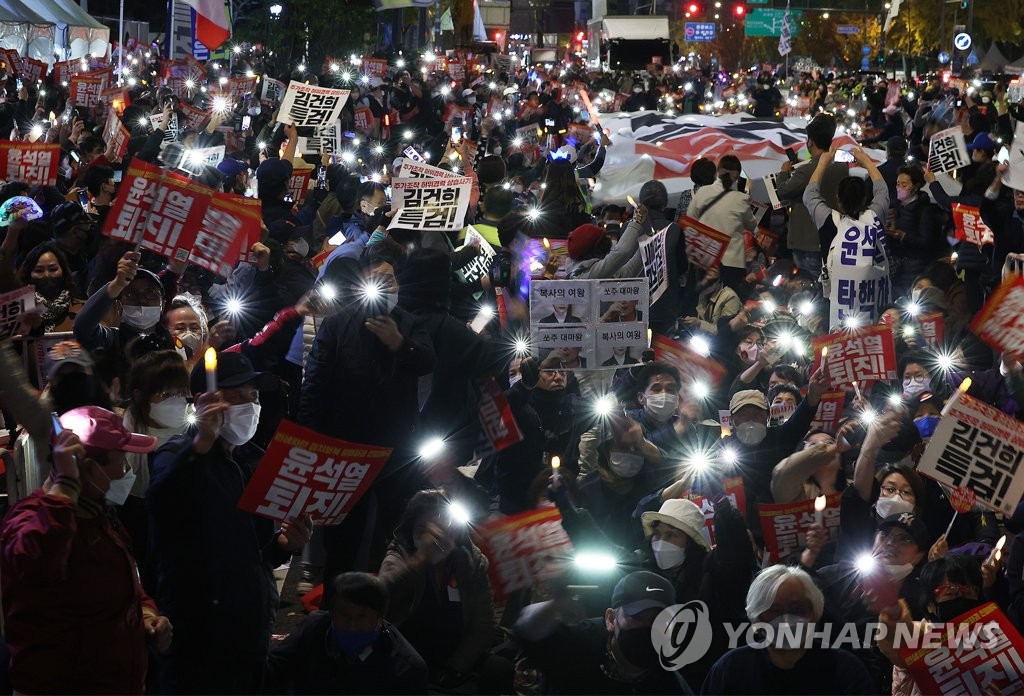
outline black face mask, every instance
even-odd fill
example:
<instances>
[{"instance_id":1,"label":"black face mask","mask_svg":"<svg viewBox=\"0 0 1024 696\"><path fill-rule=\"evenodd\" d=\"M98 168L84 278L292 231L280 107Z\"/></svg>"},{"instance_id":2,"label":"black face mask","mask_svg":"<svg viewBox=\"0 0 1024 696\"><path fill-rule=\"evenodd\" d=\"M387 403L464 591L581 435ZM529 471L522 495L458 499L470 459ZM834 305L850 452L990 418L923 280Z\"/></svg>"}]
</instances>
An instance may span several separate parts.
<instances>
[{"instance_id":1,"label":"black face mask","mask_svg":"<svg viewBox=\"0 0 1024 696\"><path fill-rule=\"evenodd\" d=\"M937 619L944 622L948 622L963 614L972 610L980 605L980 600L972 599L965 597L958 597L958 598L936 603L936 615Z\"/></svg>"},{"instance_id":2,"label":"black face mask","mask_svg":"<svg viewBox=\"0 0 1024 696\"><path fill-rule=\"evenodd\" d=\"M650 628L645 626L629 629L617 628L616 642L622 654L628 662L634 666L647 669L655 667L658 663L658 654L653 647Z\"/></svg>"},{"instance_id":3,"label":"black face mask","mask_svg":"<svg viewBox=\"0 0 1024 696\"><path fill-rule=\"evenodd\" d=\"M41 280L33 280L32 284L34 285L36 293L48 299L53 299L57 297L64 288L64 279L61 277L47 277Z\"/></svg>"}]
</instances>

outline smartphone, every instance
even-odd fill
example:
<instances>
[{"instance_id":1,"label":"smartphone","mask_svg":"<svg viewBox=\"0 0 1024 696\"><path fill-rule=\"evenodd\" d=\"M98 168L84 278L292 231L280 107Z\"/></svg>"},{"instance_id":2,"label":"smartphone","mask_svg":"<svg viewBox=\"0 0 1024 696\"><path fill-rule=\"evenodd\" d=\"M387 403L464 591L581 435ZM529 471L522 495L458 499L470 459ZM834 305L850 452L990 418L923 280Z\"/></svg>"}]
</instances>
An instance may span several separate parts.
<instances>
[{"instance_id":1,"label":"smartphone","mask_svg":"<svg viewBox=\"0 0 1024 696\"><path fill-rule=\"evenodd\" d=\"M835 161L845 163L851 163L855 161L853 154L848 151L844 150L837 150L835 157Z\"/></svg>"},{"instance_id":2,"label":"smartphone","mask_svg":"<svg viewBox=\"0 0 1024 696\"><path fill-rule=\"evenodd\" d=\"M87 190L79 191L79 202L81 206L84 210L88 210L89 204L89 195Z\"/></svg>"},{"instance_id":3,"label":"smartphone","mask_svg":"<svg viewBox=\"0 0 1024 696\"><path fill-rule=\"evenodd\" d=\"M350 131L347 131L343 132L343 137L347 139L353 139L357 137L355 133Z\"/></svg>"},{"instance_id":4,"label":"smartphone","mask_svg":"<svg viewBox=\"0 0 1024 696\"><path fill-rule=\"evenodd\" d=\"M248 130L251 126L251 116L247 114L242 117L241 124L241 130L244 131Z\"/></svg>"},{"instance_id":5,"label":"smartphone","mask_svg":"<svg viewBox=\"0 0 1024 696\"><path fill-rule=\"evenodd\" d=\"M798 164L799 160L798 156L795 150L791 148L785 150L787 156L789 160L792 164Z\"/></svg>"},{"instance_id":6,"label":"smartphone","mask_svg":"<svg viewBox=\"0 0 1024 696\"><path fill-rule=\"evenodd\" d=\"M475 333L480 334L494 316L493 308L486 307L481 309L479 313L474 318L468 327Z\"/></svg>"},{"instance_id":7,"label":"smartphone","mask_svg":"<svg viewBox=\"0 0 1024 696\"><path fill-rule=\"evenodd\" d=\"M123 170L115 170L113 177L115 183L121 183L123 178Z\"/></svg>"},{"instance_id":8,"label":"smartphone","mask_svg":"<svg viewBox=\"0 0 1024 696\"><path fill-rule=\"evenodd\" d=\"M451 136L451 142L456 145L461 142L462 134L462 129L457 126L453 126Z\"/></svg>"},{"instance_id":9,"label":"smartphone","mask_svg":"<svg viewBox=\"0 0 1024 696\"><path fill-rule=\"evenodd\" d=\"M59 420L58 412L51 412L50 417L51 417L52 431L53 436L55 437L61 434L64 429Z\"/></svg>"},{"instance_id":10,"label":"smartphone","mask_svg":"<svg viewBox=\"0 0 1024 696\"><path fill-rule=\"evenodd\" d=\"M77 165L81 163L80 155L77 150L70 150L70 156L71 160Z\"/></svg>"}]
</instances>

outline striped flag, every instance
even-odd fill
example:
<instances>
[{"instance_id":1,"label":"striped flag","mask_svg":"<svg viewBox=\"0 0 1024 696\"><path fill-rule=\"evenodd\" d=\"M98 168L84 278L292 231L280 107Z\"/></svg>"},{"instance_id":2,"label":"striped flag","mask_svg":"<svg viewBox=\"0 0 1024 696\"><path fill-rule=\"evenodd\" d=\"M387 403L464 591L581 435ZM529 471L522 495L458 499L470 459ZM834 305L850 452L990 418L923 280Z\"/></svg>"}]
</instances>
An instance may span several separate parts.
<instances>
[{"instance_id":1,"label":"striped flag","mask_svg":"<svg viewBox=\"0 0 1024 696\"><path fill-rule=\"evenodd\" d=\"M783 21L778 49L780 56L787 56L791 51L791 41L792 37L791 28L791 19L789 2L787 0L787 6Z\"/></svg>"}]
</instances>

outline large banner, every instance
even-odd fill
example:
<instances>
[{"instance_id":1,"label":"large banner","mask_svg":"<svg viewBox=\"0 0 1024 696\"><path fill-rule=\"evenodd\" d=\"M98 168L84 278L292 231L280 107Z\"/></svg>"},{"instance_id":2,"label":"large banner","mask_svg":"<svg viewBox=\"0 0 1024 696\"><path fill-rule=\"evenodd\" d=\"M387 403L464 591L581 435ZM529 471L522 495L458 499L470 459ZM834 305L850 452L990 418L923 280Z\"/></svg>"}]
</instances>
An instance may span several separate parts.
<instances>
[{"instance_id":1,"label":"large banner","mask_svg":"<svg viewBox=\"0 0 1024 696\"><path fill-rule=\"evenodd\" d=\"M827 348L825 360L826 371L833 386L855 381L878 380L886 381L897 379L898 365L896 355L895 341L892 328L886 325L873 325L853 331L842 331L824 336L812 338L811 344L814 355L814 370L820 366L822 358L822 349Z\"/></svg>"},{"instance_id":2,"label":"large banner","mask_svg":"<svg viewBox=\"0 0 1024 696\"><path fill-rule=\"evenodd\" d=\"M928 156L928 169L934 174L951 171L967 166L972 161L966 148L966 144L963 132L959 125L935 134L931 137Z\"/></svg>"},{"instance_id":3,"label":"large banner","mask_svg":"<svg viewBox=\"0 0 1024 696\"><path fill-rule=\"evenodd\" d=\"M639 243L639 249L645 276L648 282L651 302L656 302L667 290L669 281L667 263L666 245L667 227Z\"/></svg>"},{"instance_id":4,"label":"large banner","mask_svg":"<svg viewBox=\"0 0 1024 696\"><path fill-rule=\"evenodd\" d=\"M392 209L397 211L387 229L405 229L427 231L454 232L463 228L472 188L472 180L469 176L447 179L415 179L397 178L392 181Z\"/></svg>"},{"instance_id":5,"label":"large banner","mask_svg":"<svg viewBox=\"0 0 1024 696\"><path fill-rule=\"evenodd\" d=\"M679 219L678 224L685 238L687 259L692 263L705 270L719 266L731 239L730 235L710 227L692 218L683 215Z\"/></svg>"},{"instance_id":6,"label":"large banner","mask_svg":"<svg viewBox=\"0 0 1024 696\"><path fill-rule=\"evenodd\" d=\"M189 257L189 262L206 269L221 277L228 277L237 261L255 242L259 241L262 226L261 205L260 200L223 192L214 192Z\"/></svg>"},{"instance_id":7,"label":"large banner","mask_svg":"<svg viewBox=\"0 0 1024 696\"><path fill-rule=\"evenodd\" d=\"M239 509L281 522L293 517L311 516L315 525L332 525L340 523L369 488L386 463L392 450L388 448L348 442L326 436L283 419L257 469L238 502Z\"/></svg>"},{"instance_id":8,"label":"large banner","mask_svg":"<svg viewBox=\"0 0 1024 696\"><path fill-rule=\"evenodd\" d=\"M1024 277L1017 275L1011 275L991 294L981 311L972 321L970 329L988 345L1000 351L1019 351L1024 344Z\"/></svg>"},{"instance_id":9,"label":"large banner","mask_svg":"<svg viewBox=\"0 0 1024 696\"><path fill-rule=\"evenodd\" d=\"M276 119L280 123L320 128L329 126L337 121L351 91L314 86L292 81L288 85Z\"/></svg>"},{"instance_id":10,"label":"large banner","mask_svg":"<svg viewBox=\"0 0 1024 696\"><path fill-rule=\"evenodd\" d=\"M56 186L58 171L61 154L61 146L56 143L31 143L19 141L5 141L0 141L0 174L6 181L18 181L45 186Z\"/></svg>"},{"instance_id":11,"label":"large banner","mask_svg":"<svg viewBox=\"0 0 1024 696\"><path fill-rule=\"evenodd\" d=\"M516 515L497 519L474 528L478 546L488 560L491 583L496 599L501 599L514 592L533 587L540 583L558 576L568 568L573 557L572 543L562 526L560 514L555 507L530 511Z\"/></svg>"},{"instance_id":12,"label":"large banner","mask_svg":"<svg viewBox=\"0 0 1024 696\"><path fill-rule=\"evenodd\" d=\"M4 340L17 333L24 315L35 309L35 294L34 287L28 286L0 295L0 340Z\"/></svg>"},{"instance_id":13,"label":"large banner","mask_svg":"<svg viewBox=\"0 0 1024 696\"><path fill-rule=\"evenodd\" d=\"M826 264L829 275L830 329L836 329L853 320L859 326L877 321L882 311L890 302L891 285L888 260L884 242L884 228L873 212L867 211L859 220L853 220L837 213L832 214L839 232L831 243Z\"/></svg>"},{"instance_id":14,"label":"large banner","mask_svg":"<svg viewBox=\"0 0 1024 696\"><path fill-rule=\"evenodd\" d=\"M926 448L918 465L918 472L952 488L968 488L974 491L978 502L994 510L1008 515L1012 514L1024 494L1024 476L1018 476L1024 456L1024 424L1010 416L958 390L944 409L942 417Z\"/></svg>"},{"instance_id":15,"label":"large banner","mask_svg":"<svg viewBox=\"0 0 1024 696\"><path fill-rule=\"evenodd\" d=\"M776 504L758 504L759 515L766 551L770 556L772 562L779 562L804 548L807 530L818 521L814 498L792 503ZM821 515L821 521L828 532L830 541L835 542L838 537L840 517L840 499L842 494L837 492L826 497L826 506Z\"/></svg>"},{"instance_id":16,"label":"large banner","mask_svg":"<svg viewBox=\"0 0 1024 696\"><path fill-rule=\"evenodd\" d=\"M702 356L689 348L668 337L658 334L653 337L652 347L657 360L670 363L679 370L683 381L684 389L691 383L709 386L719 384L726 374L726 368L713 359Z\"/></svg>"}]
</instances>

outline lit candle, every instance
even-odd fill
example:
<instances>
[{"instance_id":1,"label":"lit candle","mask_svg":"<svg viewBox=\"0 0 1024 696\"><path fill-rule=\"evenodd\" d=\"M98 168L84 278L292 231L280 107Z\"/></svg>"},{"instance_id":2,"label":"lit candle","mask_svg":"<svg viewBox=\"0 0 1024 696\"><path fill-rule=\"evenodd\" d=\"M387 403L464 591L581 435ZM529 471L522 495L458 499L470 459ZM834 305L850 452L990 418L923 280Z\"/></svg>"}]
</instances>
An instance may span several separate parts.
<instances>
[{"instance_id":1,"label":"lit candle","mask_svg":"<svg viewBox=\"0 0 1024 696\"><path fill-rule=\"evenodd\" d=\"M1006 539L1006 535L1002 535L995 546L993 556L994 560L998 563L1001 559L1001 551L1005 543Z\"/></svg>"},{"instance_id":2,"label":"lit candle","mask_svg":"<svg viewBox=\"0 0 1024 696\"><path fill-rule=\"evenodd\" d=\"M826 506L826 495L820 495L815 498L814 504L816 521L818 525L822 524L823 518L823 512Z\"/></svg>"},{"instance_id":3,"label":"lit candle","mask_svg":"<svg viewBox=\"0 0 1024 696\"><path fill-rule=\"evenodd\" d=\"M851 382L854 389L857 400L862 400L863 398L857 382L856 380Z\"/></svg>"},{"instance_id":4,"label":"lit candle","mask_svg":"<svg viewBox=\"0 0 1024 696\"><path fill-rule=\"evenodd\" d=\"M649 348L652 347L653 333L652 329L649 328L647 331L648 345Z\"/></svg>"},{"instance_id":5,"label":"lit candle","mask_svg":"<svg viewBox=\"0 0 1024 696\"><path fill-rule=\"evenodd\" d=\"M627 201L630 206L636 207L636 203L635 199L630 195L627 195Z\"/></svg>"},{"instance_id":6,"label":"lit candle","mask_svg":"<svg viewBox=\"0 0 1024 696\"><path fill-rule=\"evenodd\" d=\"M206 374L207 392L213 392L217 391L217 379L216 375L217 363L217 352L213 347L209 347L206 351L204 357Z\"/></svg>"},{"instance_id":7,"label":"lit candle","mask_svg":"<svg viewBox=\"0 0 1024 696\"><path fill-rule=\"evenodd\" d=\"M550 244L549 240L545 237L542 241L543 245L546 250L550 250L551 245Z\"/></svg>"},{"instance_id":8,"label":"lit candle","mask_svg":"<svg viewBox=\"0 0 1024 696\"><path fill-rule=\"evenodd\" d=\"M551 457L550 463L552 470L552 476L553 480L557 481L559 480L560 460L559 456L555 455Z\"/></svg>"},{"instance_id":9,"label":"lit candle","mask_svg":"<svg viewBox=\"0 0 1024 696\"><path fill-rule=\"evenodd\" d=\"M959 388L959 392L965 393L969 390L972 384L972 377L966 377L962 382Z\"/></svg>"}]
</instances>

